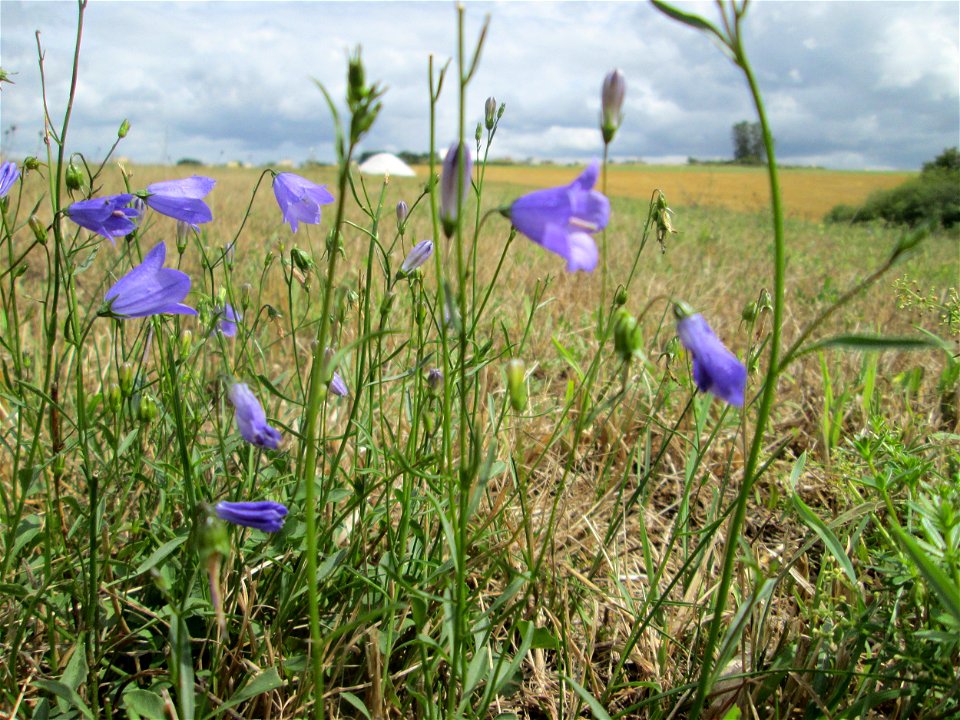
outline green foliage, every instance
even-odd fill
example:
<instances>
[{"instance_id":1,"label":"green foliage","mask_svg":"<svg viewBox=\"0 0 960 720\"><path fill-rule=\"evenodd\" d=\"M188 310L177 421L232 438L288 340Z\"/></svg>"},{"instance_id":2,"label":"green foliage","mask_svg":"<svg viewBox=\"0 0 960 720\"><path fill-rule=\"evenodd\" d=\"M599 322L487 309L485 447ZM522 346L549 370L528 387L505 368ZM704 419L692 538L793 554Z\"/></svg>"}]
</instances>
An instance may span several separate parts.
<instances>
[{"instance_id":1,"label":"green foliage","mask_svg":"<svg viewBox=\"0 0 960 720\"><path fill-rule=\"evenodd\" d=\"M914 227L923 224L931 224L950 229L960 222L960 164L957 147L944 150L934 161L925 163L919 176L891 189L873 192L861 207L855 208L848 205L837 205L825 217L826 221L836 223L881 221Z\"/></svg>"}]
</instances>

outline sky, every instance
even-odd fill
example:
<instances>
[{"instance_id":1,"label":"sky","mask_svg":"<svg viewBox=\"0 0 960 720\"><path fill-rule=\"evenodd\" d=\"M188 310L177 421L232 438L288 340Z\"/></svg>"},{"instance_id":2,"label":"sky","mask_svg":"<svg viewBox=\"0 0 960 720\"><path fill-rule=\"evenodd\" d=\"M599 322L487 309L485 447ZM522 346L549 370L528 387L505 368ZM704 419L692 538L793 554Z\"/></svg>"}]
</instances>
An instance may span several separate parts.
<instances>
[{"instance_id":1,"label":"sky","mask_svg":"<svg viewBox=\"0 0 960 720\"><path fill-rule=\"evenodd\" d=\"M426 152L429 146L428 61L432 54L436 70L456 54L456 10L453 2L90 2L85 15L77 91L67 148L99 160L112 143L124 117L132 127L116 153L139 163L163 163L191 157L207 163L334 160L331 115L314 81L324 83L343 113L347 53L360 44L368 78L387 86L382 113L359 151ZM644 2L519 2L465 2L465 34L470 54L486 15L491 18L479 65L466 96L467 135L472 136L488 95L507 105L489 155L498 158L586 161L601 154L600 89L604 74L619 67L628 80L623 125L611 147L611 158L674 163L732 157L731 126L757 117L743 75L706 35L672 21ZM761 0L749 6L743 42L762 91L781 163L848 169L916 169L948 147L960 144L960 2L784 2ZM51 116L59 126L65 110L76 31L77 3L1 0L0 5L0 65L14 81L0 91L0 126L4 156L39 154L43 118L35 32L40 31ZM452 62L437 106L437 147L442 150L457 137L456 61ZM681 5L718 22L713 1Z\"/></svg>"}]
</instances>

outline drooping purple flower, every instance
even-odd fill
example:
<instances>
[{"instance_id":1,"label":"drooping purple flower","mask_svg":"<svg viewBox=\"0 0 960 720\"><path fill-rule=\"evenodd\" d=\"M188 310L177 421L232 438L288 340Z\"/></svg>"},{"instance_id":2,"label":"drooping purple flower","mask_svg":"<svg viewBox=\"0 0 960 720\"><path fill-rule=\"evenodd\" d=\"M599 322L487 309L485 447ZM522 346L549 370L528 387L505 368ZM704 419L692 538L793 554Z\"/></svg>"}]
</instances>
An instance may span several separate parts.
<instances>
[{"instance_id":1,"label":"drooping purple flower","mask_svg":"<svg viewBox=\"0 0 960 720\"><path fill-rule=\"evenodd\" d=\"M678 304L673 309L678 320L677 331L682 344L693 355L693 376L698 388L703 392L709 392L737 407L743 407L747 372L746 367L729 351L717 337L701 314L692 314L686 306Z\"/></svg>"},{"instance_id":2,"label":"drooping purple flower","mask_svg":"<svg viewBox=\"0 0 960 720\"><path fill-rule=\"evenodd\" d=\"M309 224L319 224L321 217L321 205L328 204L334 201L334 196L323 186L318 185L294 173L278 173L273 180L273 190L284 220L290 225L292 232L297 233L299 221Z\"/></svg>"},{"instance_id":3,"label":"drooping purple flower","mask_svg":"<svg viewBox=\"0 0 960 720\"><path fill-rule=\"evenodd\" d=\"M342 397L345 397L349 395L349 390L345 382L338 372L334 372L333 376L328 384L328 388L332 394Z\"/></svg>"},{"instance_id":4,"label":"drooping purple flower","mask_svg":"<svg viewBox=\"0 0 960 720\"><path fill-rule=\"evenodd\" d=\"M214 508L216 515L221 519L230 523L271 533L279 531L282 527L288 510L284 505L271 501L252 501L236 502L220 501Z\"/></svg>"},{"instance_id":5,"label":"drooping purple flower","mask_svg":"<svg viewBox=\"0 0 960 720\"><path fill-rule=\"evenodd\" d=\"M13 185L20 176L20 172L15 162L11 161L6 161L0 167L0 198L5 197Z\"/></svg>"},{"instance_id":6,"label":"drooping purple flower","mask_svg":"<svg viewBox=\"0 0 960 720\"><path fill-rule=\"evenodd\" d=\"M106 293L105 300L109 307L104 313L121 319L143 317L158 314L174 314L197 315L196 310L181 303L190 290L191 281L188 275L178 270L163 267L165 256L165 245L161 242L146 254L142 262L119 279Z\"/></svg>"},{"instance_id":7,"label":"drooping purple flower","mask_svg":"<svg viewBox=\"0 0 960 720\"><path fill-rule=\"evenodd\" d=\"M215 310L216 324L214 332L218 331L225 336L234 337L237 332L237 324L242 318L229 303L225 303L222 308L218 307Z\"/></svg>"},{"instance_id":8,"label":"drooping purple flower","mask_svg":"<svg viewBox=\"0 0 960 720\"><path fill-rule=\"evenodd\" d=\"M127 235L136 229L135 219L139 218L140 212L137 208L128 206L135 196L131 194L120 194L75 202L66 209L67 216L76 224L113 241L115 237Z\"/></svg>"},{"instance_id":9,"label":"drooping purple flower","mask_svg":"<svg viewBox=\"0 0 960 720\"><path fill-rule=\"evenodd\" d=\"M504 212L519 231L544 248L561 256L567 260L567 271L579 270L592 271L598 263L598 251L592 235L605 227L609 220L610 207L609 200L601 193L592 189L599 174L598 162L594 161L569 185L532 192L519 198Z\"/></svg>"},{"instance_id":10,"label":"drooping purple flower","mask_svg":"<svg viewBox=\"0 0 960 720\"><path fill-rule=\"evenodd\" d=\"M246 441L258 446L276 450L281 438L280 432L267 423L265 412L256 397L245 383L235 383L229 389L228 396L235 409L235 418L242 436Z\"/></svg>"},{"instance_id":11,"label":"drooping purple flower","mask_svg":"<svg viewBox=\"0 0 960 720\"><path fill-rule=\"evenodd\" d=\"M423 240L415 245L406 257L401 265L400 274L405 276L421 266L429 259L433 252L434 246L432 240Z\"/></svg>"},{"instance_id":12,"label":"drooping purple flower","mask_svg":"<svg viewBox=\"0 0 960 720\"><path fill-rule=\"evenodd\" d=\"M202 199L213 189L216 181L208 177L195 175L189 178L153 183L146 188L145 203L157 212L194 226L211 221L213 213Z\"/></svg>"},{"instance_id":13,"label":"drooping purple flower","mask_svg":"<svg viewBox=\"0 0 960 720\"><path fill-rule=\"evenodd\" d=\"M469 148L465 146L455 142L449 148L444 158L441 175L440 217L445 234L448 238L452 236L457 227L460 210L465 203L471 184L472 166L473 162Z\"/></svg>"}]
</instances>

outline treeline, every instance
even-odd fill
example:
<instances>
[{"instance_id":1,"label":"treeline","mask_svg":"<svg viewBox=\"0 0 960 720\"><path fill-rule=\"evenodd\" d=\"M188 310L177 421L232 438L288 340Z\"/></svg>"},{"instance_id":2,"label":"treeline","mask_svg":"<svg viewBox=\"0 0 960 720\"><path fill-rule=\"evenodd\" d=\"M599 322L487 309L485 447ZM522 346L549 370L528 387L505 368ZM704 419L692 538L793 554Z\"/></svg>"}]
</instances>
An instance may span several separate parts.
<instances>
[{"instance_id":1,"label":"treeline","mask_svg":"<svg viewBox=\"0 0 960 720\"><path fill-rule=\"evenodd\" d=\"M842 204L834 207L825 217L826 222L857 223L875 221L911 226L928 224L951 228L960 223L960 152L956 146L945 150L933 160L923 164L920 175L894 188L872 193L860 208Z\"/></svg>"}]
</instances>

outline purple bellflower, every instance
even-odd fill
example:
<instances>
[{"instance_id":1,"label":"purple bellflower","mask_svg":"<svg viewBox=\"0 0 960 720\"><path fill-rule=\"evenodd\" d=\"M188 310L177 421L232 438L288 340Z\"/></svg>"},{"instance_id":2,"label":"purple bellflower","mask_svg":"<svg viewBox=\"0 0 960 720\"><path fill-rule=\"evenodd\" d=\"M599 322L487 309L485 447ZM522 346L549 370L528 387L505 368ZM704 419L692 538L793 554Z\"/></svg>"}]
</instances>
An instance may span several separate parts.
<instances>
[{"instance_id":1,"label":"purple bellflower","mask_svg":"<svg viewBox=\"0 0 960 720\"><path fill-rule=\"evenodd\" d=\"M20 176L20 172L15 162L11 161L6 161L0 167L0 198L5 197L13 185Z\"/></svg>"},{"instance_id":2,"label":"purple bellflower","mask_svg":"<svg viewBox=\"0 0 960 720\"><path fill-rule=\"evenodd\" d=\"M220 501L214 508L215 513L220 519L236 525L252 528L271 533L279 531L282 527L288 511L284 505L271 501L234 502Z\"/></svg>"},{"instance_id":3,"label":"purple bellflower","mask_svg":"<svg viewBox=\"0 0 960 720\"><path fill-rule=\"evenodd\" d=\"M349 390L345 382L338 372L334 372L333 376L328 384L328 388L332 394L342 397L345 397L349 395Z\"/></svg>"},{"instance_id":4,"label":"purple bellflower","mask_svg":"<svg viewBox=\"0 0 960 720\"><path fill-rule=\"evenodd\" d=\"M193 176L189 178L153 183L146 188L145 202L153 210L194 227L212 220L212 214L209 207L201 200L213 189L216 180L203 176Z\"/></svg>"},{"instance_id":5,"label":"purple bellflower","mask_svg":"<svg viewBox=\"0 0 960 720\"><path fill-rule=\"evenodd\" d=\"M163 267L165 256L165 245L161 242L146 254L142 262L119 279L106 293L105 299L108 309L100 314L111 315L120 319L143 317L158 314L173 314L196 315L196 310L181 303L189 292L191 281L188 275L178 270Z\"/></svg>"},{"instance_id":6,"label":"purple bellflower","mask_svg":"<svg viewBox=\"0 0 960 720\"><path fill-rule=\"evenodd\" d=\"M626 89L625 77L619 69L615 69L606 75L602 84L601 97L602 114L601 119L601 130L605 144L610 143L621 125L623 119L622 110Z\"/></svg>"},{"instance_id":7,"label":"purple bellflower","mask_svg":"<svg viewBox=\"0 0 960 720\"><path fill-rule=\"evenodd\" d=\"M515 200L509 208L502 211L519 231L541 246L567 260L567 270L572 272L579 270L592 271L598 263L598 251L592 235L606 227L609 220L610 206L608 199L601 193L592 189L599 174L598 162L594 161L570 185L531 192Z\"/></svg>"},{"instance_id":8,"label":"purple bellflower","mask_svg":"<svg viewBox=\"0 0 960 720\"><path fill-rule=\"evenodd\" d=\"M138 219L141 213L138 208L128 206L135 197L131 194L120 194L75 202L66 209L67 216L76 224L113 241L115 237L127 235L137 229L134 219Z\"/></svg>"},{"instance_id":9,"label":"purple bellflower","mask_svg":"<svg viewBox=\"0 0 960 720\"><path fill-rule=\"evenodd\" d=\"M743 407L747 372L746 367L720 341L701 314L692 313L691 309L683 304L679 303L674 306L674 313L677 318L677 332L683 345L693 357L693 376L699 390L703 392L709 392L736 407Z\"/></svg>"},{"instance_id":10,"label":"purple bellflower","mask_svg":"<svg viewBox=\"0 0 960 720\"><path fill-rule=\"evenodd\" d=\"M221 308L219 307L215 308L216 323L214 332L218 331L225 336L234 337L237 332L237 323L243 319L228 302Z\"/></svg>"},{"instance_id":11,"label":"purple bellflower","mask_svg":"<svg viewBox=\"0 0 960 720\"><path fill-rule=\"evenodd\" d=\"M231 386L228 392L229 399L235 408L235 418L242 437L248 442L257 446L272 449L276 449L281 438L280 432L267 423L265 412L256 397L245 383L236 383Z\"/></svg>"},{"instance_id":12,"label":"purple bellflower","mask_svg":"<svg viewBox=\"0 0 960 720\"><path fill-rule=\"evenodd\" d=\"M460 210L466 202L467 194L471 186L472 167L473 163L469 148L453 142L444 157L441 175L440 217L446 237L451 238L457 227Z\"/></svg>"},{"instance_id":13,"label":"purple bellflower","mask_svg":"<svg viewBox=\"0 0 960 720\"><path fill-rule=\"evenodd\" d=\"M429 259L433 252L434 246L432 240L423 240L414 246L401 264L400 273L404 277L421 266Z\"/></svg>"},{"instance_id":14,"label":"purple bellflower","mask_svg":"<svg viewBox=\"0 0 960 720\"><path fill-rule=\"evenodd\" d=\"M334 201L334 196L323 186L318 185L294 173L278 173L273 180L273 190L284 220L290 225L292 232L297 233L299 221L309 224L319 224L321 217L321 205L328 204Z\"/></svg>"}]
</instances>

